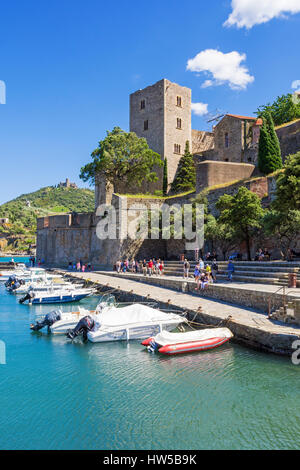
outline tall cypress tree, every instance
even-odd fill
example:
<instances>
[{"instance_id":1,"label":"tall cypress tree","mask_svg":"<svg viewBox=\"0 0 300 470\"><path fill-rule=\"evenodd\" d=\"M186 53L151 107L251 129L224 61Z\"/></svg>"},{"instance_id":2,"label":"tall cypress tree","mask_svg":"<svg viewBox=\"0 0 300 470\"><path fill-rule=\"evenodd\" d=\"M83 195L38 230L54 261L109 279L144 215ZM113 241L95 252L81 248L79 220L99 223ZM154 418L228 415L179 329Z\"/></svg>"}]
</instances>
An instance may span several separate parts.
<instances>
[{"instance_id":1,"label":"tall cypress tree","mask_svg":"<svg viewBox=\"0 0 300 470\"><path fill-rule=\"evenodd\" d=\"M167 195L168 189L168 173L167 164L167 160L165 157L164 161L163 172L163 194L164 196Z\"/></svg>"},{"instance_id":2,"label":"tall cypress tree","mask_svg":"<svg viewBox=\"0 0 300 470\"><path fill-rule=\"evenodd\" d=\"M176 173L175 178L171 186L172 191L177 192L175 193L192 190L195 190L196 182L196 172L192 154L190 153L189 142L190 141L186 141L185 150L184 154L181 158L179 162L178 168Z\"/></svg>"},{"instance_id":3,"label":"tall cypress tree","mask_svg":"<svg viewBox=\"0 0 300 470\"><path fill-rule=\"evenodd\" d=\"M263 116L263 124L260 131L259 145L258 156L258 164L259 168L262 173L267 174L271 173L278 169L282 168L281 152L280 147L279 141L275 130L273 120L270 112L265 112Z\"/></svg>"}]
</instances>

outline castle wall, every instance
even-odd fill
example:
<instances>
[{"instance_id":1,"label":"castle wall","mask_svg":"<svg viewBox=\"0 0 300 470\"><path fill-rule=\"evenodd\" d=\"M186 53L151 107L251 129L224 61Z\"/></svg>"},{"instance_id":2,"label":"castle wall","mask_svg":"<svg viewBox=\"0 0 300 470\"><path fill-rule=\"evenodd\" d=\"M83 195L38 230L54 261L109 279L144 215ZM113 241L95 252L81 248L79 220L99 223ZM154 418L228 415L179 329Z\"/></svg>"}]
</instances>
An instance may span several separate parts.
<instances>
[{"instance_id":1,"label":"castle wall","mask_svg":"<svg viewBox=\"0 0 300 470\"><path fill-rule=\"evenodd\" d=\"M297 153L300 149L300 120L299 120L291 124L280 128L275 130L279 139L281 150L281 154L284 162L286 156Z\"/></svg>"},{"instance_id":2,"label":"castle wall","mask_svg":"<svg viewBox=\"0 0 300 470\"><path fill-rule=\"evenodd\" d=\"M213 186L233 181L249 178L254 174L255 166L251 164L233 163L229 162L211 161L207 160L203 161L200 161L195 158L196 168L196 193L200 192L204 189Z\"/></svg>"}]
</instances>

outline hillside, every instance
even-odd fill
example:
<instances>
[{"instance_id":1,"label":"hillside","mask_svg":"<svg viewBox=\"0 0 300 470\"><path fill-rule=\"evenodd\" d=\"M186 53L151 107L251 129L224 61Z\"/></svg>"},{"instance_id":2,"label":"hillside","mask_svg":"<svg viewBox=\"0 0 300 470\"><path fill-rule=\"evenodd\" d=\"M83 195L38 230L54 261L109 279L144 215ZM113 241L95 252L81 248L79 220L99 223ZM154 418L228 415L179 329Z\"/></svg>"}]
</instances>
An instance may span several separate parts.
<instances>
[{"instance_id":1,"label":"hillside","mask_svg":"<svg viewBox=\"0 0 300 470\"><path fill-rule=\"evenodd\" d=\"M8 218L10 223L0 226L0 251L27 251L30 245L35 244L36 219L43 216L74 211L79 212L88 212L93 210L94 206L94 192L88 189L56 187L52 186L39 189L38 191L22 195L4 204L0 205L0 218Z\"/></svg>"}]
</instances>

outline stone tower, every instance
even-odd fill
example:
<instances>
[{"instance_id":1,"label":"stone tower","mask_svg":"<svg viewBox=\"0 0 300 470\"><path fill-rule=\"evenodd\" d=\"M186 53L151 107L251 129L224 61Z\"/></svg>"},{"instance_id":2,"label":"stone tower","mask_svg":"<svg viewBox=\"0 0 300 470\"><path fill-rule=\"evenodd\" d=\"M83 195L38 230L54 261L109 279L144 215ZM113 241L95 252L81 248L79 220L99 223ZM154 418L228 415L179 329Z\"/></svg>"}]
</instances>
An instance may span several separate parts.
<instances>
[{"instance_id":1,"label":"stone tower","mask_svg":"<svg viewBox=\"0 0 300 470\"><path fill-rule=\"evenodd\" d=\"M168 184L172 182L175 176L179 161L184 152L186 141L190 141L190 149L192 148L191 133L191 89L181 86L166 79L162 79L153 85L149 86L130 95L130 131L135 132L138 137L145 137L150 148L161 155L162 159L167 158L168 166ZM157 183L151 184L151 192L157 189L162 190L162 179L163 171L161 167L158 171L159 179Z\"/></svg>"}]
</instances>

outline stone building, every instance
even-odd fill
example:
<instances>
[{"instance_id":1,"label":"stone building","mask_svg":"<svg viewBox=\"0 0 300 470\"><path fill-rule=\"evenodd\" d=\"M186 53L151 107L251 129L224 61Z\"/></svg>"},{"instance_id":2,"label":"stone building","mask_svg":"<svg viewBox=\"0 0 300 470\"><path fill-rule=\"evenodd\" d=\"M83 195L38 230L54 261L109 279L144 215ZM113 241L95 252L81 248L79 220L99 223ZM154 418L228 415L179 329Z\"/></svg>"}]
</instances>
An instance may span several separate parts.
<instances>
[{"instance_id":1,"label":"stone building","mask_svg":"<svg viewBox=\"0 0 300 470\"><path fill-rule=\"evenodd\" d=\"M75 183L71 182L70 183L69 177L68 179L67 177L65 182L60 182L57 187L58 187L75 188L76 190L77 186Z\"/></svg>"},{"instance_id":2,"label":"stone building","mask_svg":"<svg viewBox=\"0 0 300 470\"><path fill-rule=\"evenodd\" d=\"M257 164L258 146L260 132L260 128L262 124L262 120L258 118L242 116L238 115L226 114L218 124L213 129L212 145L210 149L201 152L197 152L202 158L204 160L208 160L238 163L246 163Z\"/></svg>"},{"instance_id":3,"label":"stone building","mask_svg":"<svg viewBox=\"0 0 300 470\"><path fill-rule=\"evenodd\" d=\"M146 138L149 147L160 155L162 159L167 159L168 167L168 181L170 185L175 176L179 161L184 152L186 141L191 142L191 89L184 87L165 79L162 79L153 85L137 91L130 95L130 131L136 133L138 137L142 137ZM150 185L152 190L161 190L162 186L163 168L158 169L158 182Z\"/></svg>"}]
</instances>

